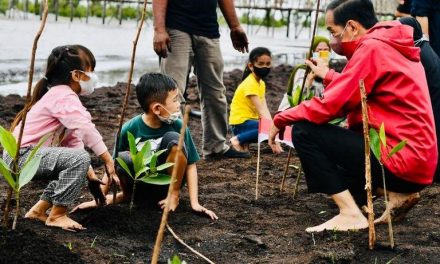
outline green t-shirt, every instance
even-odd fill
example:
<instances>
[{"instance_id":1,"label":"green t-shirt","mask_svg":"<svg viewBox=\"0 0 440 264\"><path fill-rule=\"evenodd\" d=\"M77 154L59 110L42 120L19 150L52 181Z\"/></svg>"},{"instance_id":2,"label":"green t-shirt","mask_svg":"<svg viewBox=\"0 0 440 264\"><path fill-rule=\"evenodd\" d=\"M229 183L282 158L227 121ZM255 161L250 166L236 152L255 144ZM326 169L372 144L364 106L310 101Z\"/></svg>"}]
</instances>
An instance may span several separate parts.
<instances>
[{"instance_id":1,"label":"green t-shirt","mask_svg":"<svg viewBox=\"0 0 440 264\"><path fill-rule=\"evenodd\" d=\"M162 126L159 128L152 128L146 125L142 118L142 115L138 115L133 118L125 123L122 128L119 142L119 146L117 148L117 152L125 151L129 150L129 146L127 134L128 130L136 138L141 138L141 142L152 139L157 139L162 137L166 132L173 131L179 133L182 126L182 120L178 119L172 124L168 124L162 123ZM185 137L184 141L185 143L188 156L188 164L192 164L199 160L200 158L198 153L193 142L189 129L187 128L185 133Z\"/></svg>"}]
</instances>

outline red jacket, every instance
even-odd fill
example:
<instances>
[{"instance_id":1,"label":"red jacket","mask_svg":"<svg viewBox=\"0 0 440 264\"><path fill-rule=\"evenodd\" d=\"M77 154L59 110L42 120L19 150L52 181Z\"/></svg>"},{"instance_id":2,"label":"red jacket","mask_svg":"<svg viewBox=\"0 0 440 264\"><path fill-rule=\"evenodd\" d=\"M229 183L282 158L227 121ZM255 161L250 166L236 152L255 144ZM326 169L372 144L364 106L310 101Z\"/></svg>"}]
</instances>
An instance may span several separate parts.
<instances>
[{"instance_id":1,"label":"red jacket","mask_svg":"<svg viewBox=\"0 0 440 264\"><path fill-rule=\"evenodd\" d=\"M364 79L367 95L369 126L378 130L383 121L387 136L387 148L382 150L384 158L390 150L402 140L407 139L407 145L384 163L385 167L397 176L405 180L420 184L431 184L437 163L437 150L435 129L432 108L423 66L420 62L420 49L413 46L412 28L403 25L396 21L378 23L361 38L352 56L341 74L330 70L326 76L324 82L326 86L323 99L315 97L311 100L303 102L298 106L277 114L274 118L274 123L277 128L282 128L295 122L305 120L318 124L324 124L337 117L347 116L349 128L358 132L362 133L362 123L359 80Z\"/></svg>"}]
</instances>

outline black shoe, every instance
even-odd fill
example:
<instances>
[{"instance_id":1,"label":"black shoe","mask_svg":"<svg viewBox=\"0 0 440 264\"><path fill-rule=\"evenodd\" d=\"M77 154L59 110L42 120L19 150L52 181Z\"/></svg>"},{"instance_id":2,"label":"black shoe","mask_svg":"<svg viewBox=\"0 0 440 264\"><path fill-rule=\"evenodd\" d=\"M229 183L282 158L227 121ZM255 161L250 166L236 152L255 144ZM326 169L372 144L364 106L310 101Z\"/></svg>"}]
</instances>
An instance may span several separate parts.
<instances>
[{"instance_id":1,"label":"black shoe","mask_svg":"<svg viewBox=\"0 0 440 264\"><path fill-rule=\"evenodd\" d=\"M249 152L244 152L238 151L230 147L227 151L221 154L219 153L207 155L205 155L205 160L213 160L225 158L250 158L251 156Z\"/></svg>"}]
</instances>

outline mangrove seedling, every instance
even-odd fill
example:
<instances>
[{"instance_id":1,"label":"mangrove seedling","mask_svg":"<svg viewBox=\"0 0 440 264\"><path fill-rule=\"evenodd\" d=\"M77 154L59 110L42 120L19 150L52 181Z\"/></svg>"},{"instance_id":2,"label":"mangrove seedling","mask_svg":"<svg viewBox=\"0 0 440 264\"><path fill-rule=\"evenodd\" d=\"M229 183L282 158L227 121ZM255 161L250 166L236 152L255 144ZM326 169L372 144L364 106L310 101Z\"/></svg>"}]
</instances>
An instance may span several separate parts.
<instances>
[{"instance_id":1,"label":"mangrove seedling","mask_svg":"<svg viewBox=\"0 0 440 264\"><path fill-rule=\"evenodd\" d=\"M131 214L134 201L134 197L136 188L136 183L139 181L150 184L159 185L167 185L172 181L170 176L160 172L172 166L174 163L168 162L161 165L157 166L157 158L167 150L160 150L154 151L152 148L151 140L148 140L141 144L139 144L140 139L135 139L133 135L128 131L128 139L130 154L133 166L133 171L124 160L118 157L116 160L125 171L133 180L133 186L129 209Z\"/></svg>"},{"instance_id":2,"label":"mangrove seedling","mask_svg":"<svg viewBox=\"0 0 440 264\"><path fill-rule=\"evenodd\" d=\"M387 149L387 141L384 122L382 123L378 132L374 128L370 128L369 134L371 139L370 146L373 153L379 162L381 169L383 184L384 194L385 208L388 208L388 199L385 178L384 164L388 159L399 151L404 148L408 141L403 140L391 149L391 151L385 156L381 149ZM394 241L391 214L388 217L388 227L389 231L390 243L391 248L394 248Z\"/></svg>"},{"instance_id":3,"label":"mangrove seedling","mask_svg":"<svg viewBox=\"0 0 440 264\"><path fill-rule=\"evenodd\" d=\"M2 159L0 157L0 172L8 183L15 193L16 203L16 215L15 213L12 229L15 230L19 214L20 198L20 192L23 187L32 180L36 173L39 167L41 161L41 157L35 155L39 149L49 137L52 134L48 134L41 138L37 145L33 147L32 151L27 158L21 169L13 168L13 162L10 166ZM7 130L0 126L0 143L6 152L13 160L17 160L16 154L19 147L15 138L10 131Z\"/></svg>"}]
</instances>

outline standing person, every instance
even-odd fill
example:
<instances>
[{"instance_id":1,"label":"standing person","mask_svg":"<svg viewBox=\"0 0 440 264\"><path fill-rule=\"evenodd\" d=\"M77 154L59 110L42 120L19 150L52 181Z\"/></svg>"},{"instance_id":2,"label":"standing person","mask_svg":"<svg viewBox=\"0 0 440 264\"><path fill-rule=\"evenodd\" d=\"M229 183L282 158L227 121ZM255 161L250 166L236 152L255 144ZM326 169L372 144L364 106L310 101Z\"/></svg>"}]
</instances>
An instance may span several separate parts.
<instances>
[{"instance_id":1,"label":"standing person","mask_svg":"<svg viewBox=\"0 0 440 264\"><path fill-rule=\"evenodd\" d=\"M272 65L271 53L267 48L261 47L257 47L250 52L248 63L243 74L242 82L235 91L231 106L229 122L232 128L234 135L231 139L231 144L237 151L248 151L249 143L254 143L258 141L258 137L259 119L260 117L272 120L265 97L266 86L264 79L270 72ZM280 147L278 142L276 148Z\"/></svg>"},{"instance_id":2,"label":"standing person","mask_svg":"<svg viewBox=\"0 0 440 264\"><path fill-rule=\"evenodd\" d=\"M226 137L228 128L227 117L227 102L225 94L226 89L223 83L223 61L220 49L219 32L216 9L218 4L231 30L230 35L234 48L241 52L248 52L248 41L236 15L233 0L153 0L154 28L154 50L161 58L161 72L170 76L176 80L180 93L181 103L185 102L183 96L186 85L189 68L193 63L200 91L200 98L202 117L203 138L202 147L203 154L206 159L224 158L250 158L249 154L244 152L238 152L226 144Z\"/></svg>"},{"instance_id":3,"label":"standing person","mask_svg":"<svg viewBox=\"0 0 440 264\"><path fill-rule=\"evenodd\" d=\"M371 0L334 0L327 7L325 18L327 28L332 36L330 44L334 52L347 57L348 63L340 75L327 68L316 66L310 61L305 61L315 74L323 79L326 86L323 99L315 97L276 115L270 133L269 144L274 144L274 138L285 126L294 124L292 138L304 170L309 191L329 194L340 210L337 216L320 225L307 228L306 232L319 232L325 230L345 230L368 228L368 223L358 206L366 203L364 168L364 143L359 84L359 80L364 80L368 101L369 127L377 129L385 122L388 146L382 149L384 156L388 155L392 148L402 140L407 140L407 145L390 158L383 160L385 172L385 179L390 201L381 217L376 222L384 223L391 214L394 220L401 219L405 214L420 198L419 191L432 183L438 156L434 121L424 69L420 61L420 48L414 47L412 29L396 21L378 22ZM371 165L373 188L383 186L380 164L372 154ZM328 124L331 119L347 115L349 130Z\"/></svg>"},{"instance_id":4,"label":"standing person","mask_svg":"<svg viewBox=\"0 0 440 264\"><path fill-rule=\"evenodd\" d=\"M20 151L19 167L23 166L32 149L42 137L49 133L53 134L38 151L36 155L42 157L41 163L34 178L52 179L43 192L39 201L26 213L25 217L42 221L47 225L73 231L84 229L82 225L68 217L67 207L73 204L80 194L83 184L88 180L96 202L105 203L104 198L99 186L102 182L98 179L90 165L90 157L84 147L88 147L104 161L107 173L110 177L110 183L113 178L119 185L119 181L115 173L113 160L104 143L102 137L93 124L91 116L79 99L79 95L88 95L92 93L96 84L96 76L94 72L95 58L89 49L79 45L70 45L55 47L48 58L45 76L34 86L31 102L31 107L27 115ZM17 115L12 125L14 137L18 136L24 111ZM10 164L12 160L5 151L4 154L5 160ZM50 208L50 214L46 213Z\"/></svg>"},{"instance_id":5,"label":"standing person","mask_svg":"<svg viewBox=\"0 0 440 264\"><path fill-rule=\"evenodd\" d=\"M438 56L440 56L440 0L412 0L412 9L411 13L418 21L421 25L423 33L429 39L431 46Z\"/></svg>"}]
</instances>

